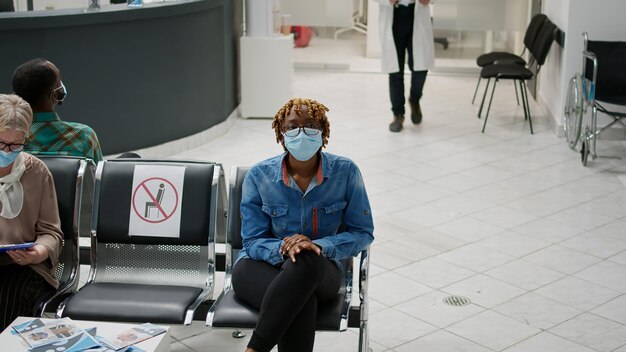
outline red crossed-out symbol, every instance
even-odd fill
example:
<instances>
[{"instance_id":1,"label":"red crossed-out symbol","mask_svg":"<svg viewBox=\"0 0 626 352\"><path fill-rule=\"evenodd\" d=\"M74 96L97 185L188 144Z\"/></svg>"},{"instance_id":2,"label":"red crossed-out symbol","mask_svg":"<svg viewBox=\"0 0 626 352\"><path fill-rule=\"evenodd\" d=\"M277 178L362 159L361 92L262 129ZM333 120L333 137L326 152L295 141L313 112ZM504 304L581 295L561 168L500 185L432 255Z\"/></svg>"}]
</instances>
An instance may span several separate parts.
<instances>
[{"instance_id":1,"label":"red crossed-out symbol","mask_svg":"<svg viewBox=\"0 0 626 352\"><path fill-rule=\"evenodd\" d=\"M133 193L132 200L132 205L135 212L141 220L151 223L160 223L169 219L175 212L178 206L179 197L176 189L172 183L168 180L160 177L152 177L145 180L138 185L135 189ZM169 214L164 210L160 203L156 198L150 191L146 185L150 181L154 180L162 181L170 186L174 193L175 197L175 202L174 206L172 210ZM162 219L154 220L149 219L143 215L137 208L136 199L137 201L137 194L140 189L144 190L152 202L152 204L156 207L163 217Z\"/></svg>"}]
</instances>

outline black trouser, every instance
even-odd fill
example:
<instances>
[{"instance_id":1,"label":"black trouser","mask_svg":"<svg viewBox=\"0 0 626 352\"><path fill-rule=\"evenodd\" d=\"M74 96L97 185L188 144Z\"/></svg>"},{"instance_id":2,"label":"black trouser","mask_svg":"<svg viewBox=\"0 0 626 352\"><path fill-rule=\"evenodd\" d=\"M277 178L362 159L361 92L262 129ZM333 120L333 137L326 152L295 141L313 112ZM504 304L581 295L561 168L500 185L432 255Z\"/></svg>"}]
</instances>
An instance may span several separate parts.
<instances>
[{"instance_id":1,"label":"black trouser","mask_svg":"<svg viewBox=\"0 0 626 352\"><path fill-rule=\"evenodd\" d=\"M389 73L389 86L393 115L403 115L405 111L404 69L404 65L407 51L408 51L408 61L411 72L411 83L409 100L413 102L418 102L422 95L423 87L426 79L427 71L413 71L413 44L412 44L415 4L408 6L398 6L394 8L392 31L397 54L399 68L399 72Z\"/></svg>"},{"instance_id":2,"label":"black trouser","mask_svg":"<svg viewBox=\"0 0 626 352\"><path fill-rule=\"evenodd\" d=\"M38 302L46 296L54 293L55 289L41 276L28 266L22 266L15 264L0 266L0 329L4 330L13 320L19 316L33 316L36 312Z\"/></svg>"},{"instance_id":3,"label":"black trouser","mask_svg":"<svg viewBox=\"0 0 626 352\"><path fill-rule=\"evenodd\" d=\"M251 338L248 347L260 352L269 352L277 343L279 352L300 352L313 351L318 303L336 298L341 282L341 274L335 263L310 251L304 251L296 257L295 264L289 258L281 265L273 266L263 261L257 261L250 259L242 259L234 267L232 279L233 287L238 298L256 308L260 311L259 320Z\"/></svg>"}]
</instances>

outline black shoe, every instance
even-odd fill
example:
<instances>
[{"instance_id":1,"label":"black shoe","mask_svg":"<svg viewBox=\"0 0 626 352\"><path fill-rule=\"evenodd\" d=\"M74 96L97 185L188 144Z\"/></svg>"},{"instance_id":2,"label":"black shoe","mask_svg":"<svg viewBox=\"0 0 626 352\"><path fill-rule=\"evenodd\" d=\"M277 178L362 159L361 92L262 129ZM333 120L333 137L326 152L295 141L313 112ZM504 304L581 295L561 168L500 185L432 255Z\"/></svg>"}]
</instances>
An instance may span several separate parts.
<instances>
[{"instance_id":1,"label":"black shoe","mask_svg":"<svg viewBox=\"0 0 626 352\"><path fill-rule=\"evenodd\" d=\"M394 115L394 119L392 123L390 123L389 128L390 131L393 132L399 132L401 131L403 127L402 125L404 121L405 118L404 115Z\"/></svg>"},{"instance_id":2,"label":"black shoe","mask_svg":"<svg viewBox=\"0 0 626 352\"><path fill-rule=\"evenodd\" d=\"M414 102L409 99L409 103L411 110L411 118L412 122L416 125L421 123L422 119L422 113L419 101L415 102Z\"/></svg>"}]
</instances>

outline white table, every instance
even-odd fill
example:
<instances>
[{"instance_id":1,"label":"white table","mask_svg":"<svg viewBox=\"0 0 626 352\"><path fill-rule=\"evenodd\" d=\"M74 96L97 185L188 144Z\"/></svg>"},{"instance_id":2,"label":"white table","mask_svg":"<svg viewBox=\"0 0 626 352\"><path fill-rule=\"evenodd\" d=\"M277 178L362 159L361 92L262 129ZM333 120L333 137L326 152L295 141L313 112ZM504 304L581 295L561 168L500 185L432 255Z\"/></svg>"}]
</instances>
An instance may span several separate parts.
<instances>
[{"instance_id":1,"label":"white table","mask_svg":"<svg viewBox=\"0 0 626 352\"><path fill-rule=\"evenodd\" d=\"M0 344L2 351L20 352L27 351L26 346L21 337L11 334L12 326L18 324L34 319L29 317L17 317L0 335ZM90 321L72 320L75 324L84 329L96 327L98 335L105 335L109 332L114 334L141 324ZM157 324L166 329L165 333L152 338L135 345L148 352L170 352L170 342L171 338L168 326ZM41 319L45 321L50 319Z\"/></svg>"}]
</instances>

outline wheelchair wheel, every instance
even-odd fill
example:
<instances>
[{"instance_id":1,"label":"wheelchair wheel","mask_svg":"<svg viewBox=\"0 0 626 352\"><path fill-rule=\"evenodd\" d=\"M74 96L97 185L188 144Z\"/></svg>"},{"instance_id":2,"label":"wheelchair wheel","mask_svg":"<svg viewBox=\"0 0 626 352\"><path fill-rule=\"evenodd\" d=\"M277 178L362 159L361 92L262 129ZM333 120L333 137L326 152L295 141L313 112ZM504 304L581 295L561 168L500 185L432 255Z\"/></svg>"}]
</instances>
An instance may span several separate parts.
<instances>
[{"instance_id":1,"label":"wheelchair wheel","mask_svg":"<svg viewBox=\"0 0 626 352\"><path fill-rule=\"evenodd\" d=\"M583 138L581 145L581 152L580 150L581 156L581 161L583 165L583 166L587 166L588 159L589 153L589 141L585 138Z\"/></svg>"},{"instance_id":2,"label":"wheelchair wheel","mask_svg":"<svg viewBox=\"0 0 626 352\"><path fill-rule=\"evenodd\" d=\"M564 115L564 130L566 138L570 148L575 149L581 136L581 130L584 111L584 103L582 83L582 77L577 73L570 81L567 94Z\"/></svg>"}]
</instances>

